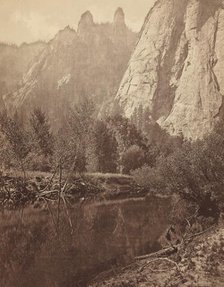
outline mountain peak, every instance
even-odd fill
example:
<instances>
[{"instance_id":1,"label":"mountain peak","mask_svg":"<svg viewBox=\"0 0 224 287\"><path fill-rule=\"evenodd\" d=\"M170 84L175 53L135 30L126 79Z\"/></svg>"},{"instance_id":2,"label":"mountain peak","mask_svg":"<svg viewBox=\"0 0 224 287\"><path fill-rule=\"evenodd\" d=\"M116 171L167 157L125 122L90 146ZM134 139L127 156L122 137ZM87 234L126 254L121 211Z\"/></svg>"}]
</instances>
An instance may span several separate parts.
<instances>
[{"instance_id":1,"label":"mountain peak","mask_svg":"<svg viewBox=\"0 0 224 287\"><path fill-rule=\"evenodd\" d=\"M81 19L80 22L85 22L87 24L92 24L90 25L94 24L93 17L92 13L88 10L81 15Z\"/></svg>"},{"instance_id":2,"label":"mountain peak","mask_svg":"<svg viewBox=\"0 0 224 287\"><path fill-rule=\"evenodd\" d=\"M74 106L83 97L83 93L90 95L98 107L111 96L115 93L129 59L137 37L136 33L129 31L126 26L121 26L110 23L95 24L91 13L88 11L82 15L77 32L68 26L58 32L54 38L48 43L43 51L34 58L27 69L22 71L21 76L21 84L18 89L15 84L12 89L7 86L5 90L0 92L0 94L7 94L3 99L7 110L13 113L17 110L25 118L29 118L29 110L36 106L40 106L45 111L49 114L49 120L54 131L65 124L65 116L69 110L69 106ZM5 54L0 57L0 66L5 72L4 61L1 62ZM129 32L130 42L127 43L126 38L125 29ZM18 67L22 66L24 60L19 54L18 59L22 58L18 63ZM5 80L5 74L0 72L0 82ZM11 81L15 74L9 74L8 78ZM7 68L11 73L11 60ZM122 44L126 40L126 45ZM0 108L1 106L1 97L0 99Z\"/></svg>"},{"instance_id":3,"label":"mountain peak","mask_svg":"<svg viewBox=\"0 0 224 287\"><path fill-rule=\"evenodd\" d=\"M123 25L125 25L125 14L122 8L120 7L115 11L114 18L114 24Z\"/></svg>"},{"instance_id":4,"label":"mountain peak","mask_svg":"<svg viewBox=\"0 0 224 287\"><path fill-rule=\"evenodd\" d=\"M122 8L119 7L115 12L114 17L114 23L113 21L114 29L114 41L118 43L119 43L120 48L122 46L126 46L127 44L127 28L125 22L125 14Z\"/></svg>"},{"instance_id":5,"label":"mountain peak","mask_svg":"<svg viewBox=\"0 0 224 287\"><path fill-rule=\"evenodd\" d=\"M66 26L66 27L58 32L55 37L51 42L55 43L59 43L60 42L64 44L62 45L71 45L74 40L75 38L76 40L77 35L76 31L71 28L70 26Z\"/></svg>"},{"instance_id":6,"label":"mountain peak","mask_svg":"<svg viewBox=\"0 0 224 287\"><path fill-rule=\"evenodd\" d=\"M84 12L81 16L81 18L78 25L78 34L82 34L84 32L89 30L94 24L93 16L91 12L89 11Z\"/></svg>"}]
</instances>

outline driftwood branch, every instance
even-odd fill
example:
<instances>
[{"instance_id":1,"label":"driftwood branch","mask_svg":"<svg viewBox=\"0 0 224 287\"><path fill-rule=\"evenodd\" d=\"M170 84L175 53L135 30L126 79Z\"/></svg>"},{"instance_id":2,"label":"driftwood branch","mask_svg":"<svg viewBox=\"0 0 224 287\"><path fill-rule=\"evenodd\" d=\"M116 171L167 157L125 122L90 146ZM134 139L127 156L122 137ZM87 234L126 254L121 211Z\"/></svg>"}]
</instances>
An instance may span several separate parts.
<instances>
[{"instance_id":1,"label":"driftwood branch","mask_svg":"<svg viewBox=\"0 0 224 287\"><path fill-rule=\"evenodd\" d=\"M181 245L177 245L172 247L171 247L160 250L159 251L154 253L148 254L141 256L135 257L135 259L139 261L142 260L148 259L150 258L154 258L162 256L169 256L177 252L180 246Z\"/></svg>"},{"instance_id":2,"label":"driftwood branch","mask_svg":"<svg viewBox=\"0 0 224 287\"><path fill-rule=\"evenodd\" d=\"M74 232L74 231L71 217L69 213L69 212L66 201L65 197L62 195L62 199L64 204L64 209L66 213L70 227L71 231L71 236Z\"/></svg>"},{"instance_id":3,"label":"driftwood branch","mask_svg":"<svg viewBox=\"0 0 224 287\"><path fill-rule=\"evenodd\" d=\"M180 269L177 263L174 261L170 259L165 257L166 258L156 258L146 262L140 269L139 271L141 272L149 265L155 262L160 261L167 261L169 263L173 264L175 266L178 271L180 271ZM150 271L157 272L164 272L168 270L161 270L149 268L152 270Z\"/></svg>"},{"instance_id":4,"label":"driftwood branch","mask_svg":"<svg viewBox=\"0 0 224 287\"><path fill-rule=\"evenodd\" d=\"M179 251L181 247L182 246L188 242L189 241L198 236L200 236L213 229L215 227L213 226L210 227L200 232L193 234L190 236L184 239L183 240L180 244L163 249L156 252L140 256L136 257L135 256L135 260L139 261L151 258L158 259L158 257L167 256L169 256L173 254L177 253L178 249Z\"/></svg>"},{"instance_id":5,"label":"driftwood branch","mask_svg":"<svg viewBox=\"0 0 224 287\"><path fill-rule=\"evenodd\" d=\"M186 241L188 241L194 238L204 234L214 228L214 226L212 226L200 232L193 234L187 238L186 237Z\"/></svg>"},{"instance_id":6,"label":"driftwood branch","mask_svg":"<svg viewBox=\"0 0 224 287\"><path fill-rule=\"evenodd\" d=\"M46 191L51 185L55 176L56 176L59 165L57 165L48 183L43 190L40 191L41 193Z\"/></svg>"}]
</instances>

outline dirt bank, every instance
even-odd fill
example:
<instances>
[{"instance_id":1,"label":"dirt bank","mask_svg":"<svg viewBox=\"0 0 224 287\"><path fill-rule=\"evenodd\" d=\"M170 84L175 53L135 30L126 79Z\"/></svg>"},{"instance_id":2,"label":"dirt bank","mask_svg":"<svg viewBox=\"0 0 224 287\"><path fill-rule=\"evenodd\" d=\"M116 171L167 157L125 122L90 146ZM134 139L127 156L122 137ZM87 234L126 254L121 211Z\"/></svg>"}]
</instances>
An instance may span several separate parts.
<instances>
[{"instance_id":1,"label":"dirt bank","mask_svg":"<svg viewBox=\"0 0 224 287\"><path fill-rule=\"evenodd\" d=\"M178 248L178 251L173 253L172 255L152 255L143 260L138 260L128 267L123 269L117 270L112 274L101 274L96 281L89 286L94 287L152 287L224 287L224 225L222 221L218 225L185 239Z\"/></svg>"}]
</instances>

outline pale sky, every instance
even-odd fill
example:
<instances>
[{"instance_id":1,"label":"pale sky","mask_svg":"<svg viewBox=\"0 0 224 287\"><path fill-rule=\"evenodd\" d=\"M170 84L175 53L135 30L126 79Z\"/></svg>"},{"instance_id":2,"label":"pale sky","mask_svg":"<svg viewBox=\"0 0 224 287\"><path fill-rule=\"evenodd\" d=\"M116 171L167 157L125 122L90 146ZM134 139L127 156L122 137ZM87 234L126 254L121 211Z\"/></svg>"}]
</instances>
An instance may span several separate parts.
<instances>
[{"instance_id":1,"label":"pale sky","mask_svg":"<svg viewBox=\"0 0 224 287\"><path fill-rule=\"evenodd\" d=\"M94 17L95 22L103 22L112 21L114 13L117 7L121 7L124 9L126 16L126 22L130 28L136 31L139 31L143 23L145 17L156 0L0 0L0 42L4 42L20 44L24 42L32 42L38 40L49 40L61 29L68 25L76 29L81 14L87 10L91 11Z\"/></svg>"}]
</instances>

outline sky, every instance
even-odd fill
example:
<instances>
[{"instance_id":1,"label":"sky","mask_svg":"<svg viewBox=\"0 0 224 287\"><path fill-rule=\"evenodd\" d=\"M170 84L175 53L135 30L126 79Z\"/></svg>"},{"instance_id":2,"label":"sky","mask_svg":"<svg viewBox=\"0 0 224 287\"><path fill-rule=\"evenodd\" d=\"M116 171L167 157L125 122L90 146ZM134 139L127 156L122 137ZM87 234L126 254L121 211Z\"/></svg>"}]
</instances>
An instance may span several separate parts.
<instances>
[{"instance_id":1,"label":"sky","mask_svg":"<svg viewBox=\"0 0 224 287\"><path fill-rule=\"evenodd\" d=\"M47 41L53 38L56 33L68 25L76 29L81 15L83 13L87 10L91 11L94 17L94 21L98 23L112 21L115 10L119 7L123 8L126 15L126 22L129 27L135 31L139 31L149 10L156 0L73 0L0 0L0 42L14 43L19 45L24 42L33 42L39 40Z\"/></svg>"}]
</instances>

